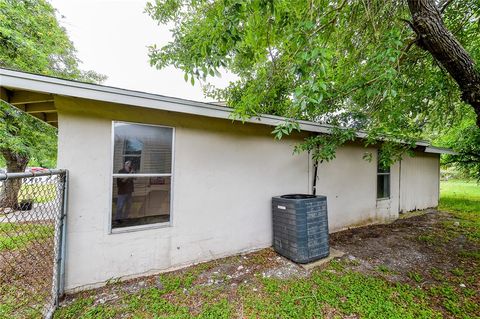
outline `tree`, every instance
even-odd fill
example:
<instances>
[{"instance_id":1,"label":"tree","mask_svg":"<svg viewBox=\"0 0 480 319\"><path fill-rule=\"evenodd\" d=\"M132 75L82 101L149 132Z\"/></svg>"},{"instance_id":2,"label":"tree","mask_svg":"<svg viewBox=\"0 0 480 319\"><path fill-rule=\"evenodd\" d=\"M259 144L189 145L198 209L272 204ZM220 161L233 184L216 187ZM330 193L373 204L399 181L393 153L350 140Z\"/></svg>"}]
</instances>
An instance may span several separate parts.
<instances>
[{"instance_id":1,"label":"tree","mask_svg":"<svg viewBox=\"0 0 480 319\"><path fill-rule=\"evenodd\" d=\"M452 168L462 178L473 178L480 182L480 129L475 124L475 118L473 114L468 115L468 111L465 119L456 126L437 135L438 136L433 135L434 141L440 145L444 145L454 150L458 154L454 155L447 155L442 158L442 164L447 168Z\"/></svg>"},{"instance_id":2,"label":"tree","mask_svg":"<svg viewBox=\"0 0 480 319\"><path fill-rule=\"evenodd\" d=\"M444 161L445 164L455 164L463 172L465 176L474 178L480 182L480 131L477 127L469 126L461 130L455 140L455 144L452 145L452 148L457 151L457 155L447 155Z\"/></svg>"},{"instance_id":3,"label":"tree","mask_svg":"<svg viewBox=\"0 0 480 319\"><path fill-rule=\"evenodd\" d=\"M441 13L452 1L447 0L440 9L433 0L408 0L408 4L412 17L413 21L411 25L417 36L415 43L421 48L431 53L434 59L440 63L443 68L449 73L459 86L461 92L461 96L464 101L472 106L477 115L476 125L480 128L480 72L476 67L474 62L467 52L456 38L444 25ZM476 19L478 24L478 12Z\"/></svg>"},{"instance_id":4,"label":"tree","mask_svg":"<svg viewBox=\"0 0 480 319\"><path fill-rule=\"evenodd\" d=\"M55 10L46 0L0 0L0 67L53 76L90 82L98 82L103 81L105 77L92 71L83 71L79 69L79 63L73 43L69 39L65 29L61 27L57 19ZM8 172L24 171L32 156L41 164L55 158L56 148L56 129L29 116L1 100L0 109L1 116L0 123L0 154L5 160ZM3 193L0 204L17 205L17 195L20 184L8 180L5 185L8 191Z\"/></svg>"},{"instance_id":5,"label":"tree","mask_svg":"<svg viewBox=\"0 0 480 319\"><path fill-rule=\"evenodd\" d=\"M411 0L363 0L359 1L303 0L224 0L220 1L184 0L158 0L147 5L146 11L160 23L173 25L173 41L159 48L154 45L150 48L150 62L159 69L171 64L185 72L185 79L205 81L225 68L237 75L239 79L224 89L217 89L207 84L205 92L209 96L224 100L233 107L235 116L243 118L262 113L279 114L289 119L273 131L279 138L296 127L296 120L305 119L331 124L334 128L331 135L310 137L299 149L315 150L321 146L315 156L320 160L333 158L337 146L354 138L353 130L363 130L367 133L366 144L373 143L381 137L386 152L392 161L405 151L405 145L410 145L430 132L438 132L455 125L464 119L465 109L476 111L479 125L478 90L479 74L474 62L480 58L479 14L480 4L479 0L457 1Z\"/></svg>"},{"instance_id":6,"label":"tree","mask_svg":"<svg viewBox=\"0 0 480 319\"><path fill-rule=\"evenodd\" d=\"M56 129L52 126L43 122L40 120L27 114L3 101L0 101L0 153L6 160L8 172L20 172L24 171L30 159L34 156L40 160L41 165L43 161L55 158L56 148ZM0 207L14 207L17 203L18 192L21 186L21 180L15 179L5 181L5 190L0 193Z\"/></svg>"},{"instance_id":7,"label":"tree","mask_svg":"<svg viewBox=\"0 0 480 319\"><path fill-rule=\"evenodd\" d=\"M76 51L73 43L69 40L66 30L60 25L55 13L55 9L45 0L0 0L0 67L53 76L68 79L72 79L89 82L102 82L106 77L91 71L83 71L79 69L79 60L76 56Z\"/></svg>"}]
</instances>

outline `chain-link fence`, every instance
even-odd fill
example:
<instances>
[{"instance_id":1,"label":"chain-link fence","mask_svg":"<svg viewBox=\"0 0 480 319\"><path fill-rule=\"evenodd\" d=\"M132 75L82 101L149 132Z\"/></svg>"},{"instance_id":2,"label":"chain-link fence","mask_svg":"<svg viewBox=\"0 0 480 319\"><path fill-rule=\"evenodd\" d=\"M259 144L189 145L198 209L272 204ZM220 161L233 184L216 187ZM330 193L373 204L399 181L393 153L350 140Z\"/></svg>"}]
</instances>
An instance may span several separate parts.
<instances>
[{"instance_id":1,"label":"chain-link fence","mask_svg":"<svg viewBox=\"0 0 480 319\"><path fill-rule=\"evenodd\" d=\"M66 199L68 176L66 170L43 170L39 172L0 174L0 318L50 318L58 302L58 298L63 292L63 269L65 234Z\"/></svg>"}]
</instances>

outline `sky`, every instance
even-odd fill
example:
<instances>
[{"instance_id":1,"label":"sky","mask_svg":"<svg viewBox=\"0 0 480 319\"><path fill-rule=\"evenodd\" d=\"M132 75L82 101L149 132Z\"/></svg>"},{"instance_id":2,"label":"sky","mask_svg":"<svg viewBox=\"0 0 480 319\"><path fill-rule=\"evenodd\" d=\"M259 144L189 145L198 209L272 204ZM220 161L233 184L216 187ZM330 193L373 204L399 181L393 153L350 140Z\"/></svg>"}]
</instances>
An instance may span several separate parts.
<instances>
[{"instance_id":1,"label":"sky","mask_svg":"<svg viewBox=\"0 0 480 319\"><path fill-rule=\"evenodd\" d=\"M143 11L147 0L48 0L58 11L61 25L65 27L78 52L77 56L82 60L81 68L85 70L93 70L109 77L103 84L118 87L199 101L212 101L212 98L205 98L198 82L193 87L189 82L185 82L183 72L172 67L158 70L149 65L147 46L154 44L161 46L171 40L170 32L166 26L158 25ZM233 75L226 74L210 82L220 87L227 85L229 81L234 79Z\"/></svg>"}]
</instances>

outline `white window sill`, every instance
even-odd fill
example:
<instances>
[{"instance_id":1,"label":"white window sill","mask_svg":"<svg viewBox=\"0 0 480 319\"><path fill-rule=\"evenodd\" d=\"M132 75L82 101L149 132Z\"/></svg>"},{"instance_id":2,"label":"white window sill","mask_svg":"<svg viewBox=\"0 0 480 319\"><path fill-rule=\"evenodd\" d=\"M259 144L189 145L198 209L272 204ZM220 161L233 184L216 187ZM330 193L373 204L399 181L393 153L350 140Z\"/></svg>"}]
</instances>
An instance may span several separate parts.
<instances>
[{"instance_id":1,"label":"white window sill","mask_svg":"<svg viewBox=\"0 0 480 319\"><path fill-rule=\"evenodd\" d=\"M169 222L157 223L153 224L143 225L124 227L116 228L111 228L109 235L110 234L116 234L133 232L146 230L163 228L167 228L172 227L172 225L171 221Z\"/></svg>"}]
</instances>

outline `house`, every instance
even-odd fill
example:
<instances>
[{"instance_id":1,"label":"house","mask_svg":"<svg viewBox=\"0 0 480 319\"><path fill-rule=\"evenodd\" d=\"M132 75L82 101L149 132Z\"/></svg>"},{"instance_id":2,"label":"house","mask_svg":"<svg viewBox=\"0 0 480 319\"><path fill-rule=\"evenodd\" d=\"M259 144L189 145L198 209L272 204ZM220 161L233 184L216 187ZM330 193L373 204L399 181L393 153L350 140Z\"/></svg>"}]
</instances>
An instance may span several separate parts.
<instances>
[{"instance_id":1,"label":"house","mask_svg":"<svg viewBox=\"0 0 480 319\"><path fill-rule=\"evenodd\" d=\"M293 154L293 147L310 134L329 134L329 126L308 122L300 122L301 131L279 140L273 140L272 127L281 122L283 118L266 115L243 122L232 121L230 109L216 105L98 85L89 84L8 70L0 69L1 98L58 128L58 167L69 169L70 176L66 244L66 291L73 291L101 285L113 278L127 278L170 270L194 263L266 247L272 246L271 196L291 193L311 193L314 177L313 163L307 153ZM364 147L361 142L362 134L358 132L358 140L340 147L335 160L318 166L317 193L328 197L329 231L334 232L350 227L395 220L401 212L437 206L439 197L439 155L449 151L430 146L422 141L416 144L415 157L406 157L385 171L377 167L377 150L374 146ZM370 163L362 158L369 152L374 155Z\"/></svg>"}]
</instances>

